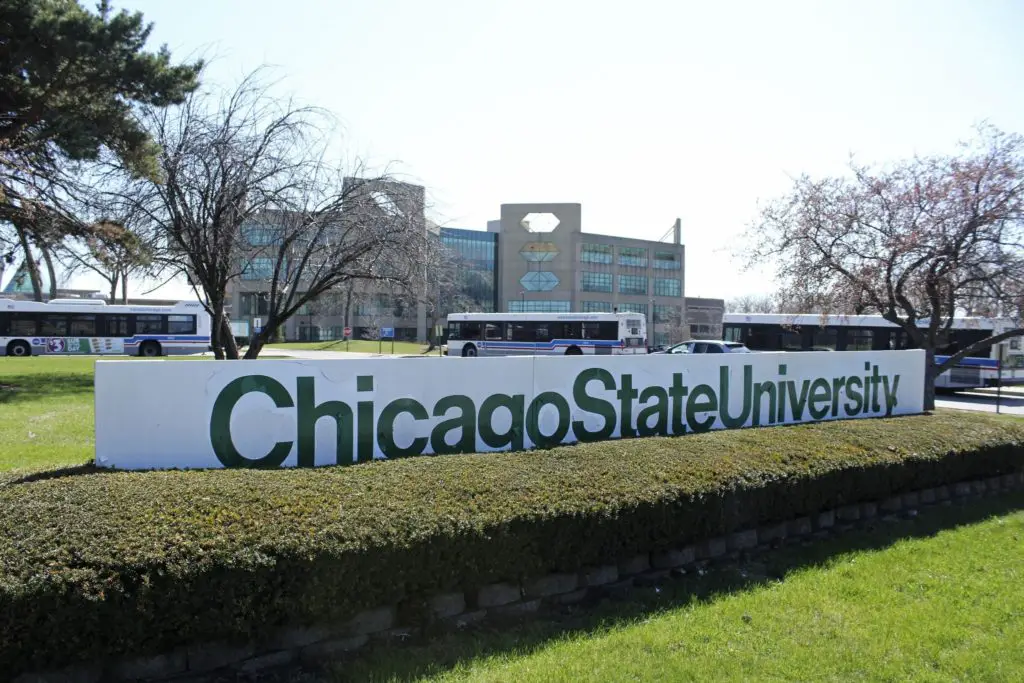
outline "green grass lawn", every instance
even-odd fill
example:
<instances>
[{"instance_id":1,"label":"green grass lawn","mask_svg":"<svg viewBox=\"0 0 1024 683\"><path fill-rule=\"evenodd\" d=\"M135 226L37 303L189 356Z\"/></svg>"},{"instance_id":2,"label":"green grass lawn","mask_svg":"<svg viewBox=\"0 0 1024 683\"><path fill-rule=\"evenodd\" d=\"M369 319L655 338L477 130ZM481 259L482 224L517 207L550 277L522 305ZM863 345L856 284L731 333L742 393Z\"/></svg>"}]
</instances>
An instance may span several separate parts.
<instances>
[{"instance_id":1,"label":"green grass lawn","mask_svg":"<svg viewBox=\"0 0 1024 683\"><path fill-rule=\"evenodd\" d=\"M566 681L1001 681L1021 680L1024 665L1024 493L958 507L929 509L917 519L878 523L878 528L812 546L775 551L759 562L671 582L658 589L642 589L628 601L607 603L583 616L553 618L508 630L457 634L424 646L382 648L365 657L336 665L328 681Z\"/></svg>"},{"instance_id":2,"label":"green grass lawn","mask_svg":"<svg viewBox=\"0 0 1024 683\"><path fill-rule=\"evenodd\" d=\"M341 341L303 342L293 342L267 345L267 348L286 350L292 349L301 350L372 353L419 354L426 350L427 346L414 342L405 342L397 341L393 343L388 339L381 342L364 340L353 340L348 342Z\"/></svg>"},{"instance_id":3,"label":"green grass lawn","mask_svg":"<svg viewBox=\"0 0 1024 683\"><path fill-rule=\"evenodd\" d=\"M71 356L65 357L0 358L0 471L81 464L94 457L94 418L93 385L94 366L97 356ZM202 356L173 356L166 360L200 360ZM116 360L133 361L132 357L117 356Z\"/></svg>"},{"instance_id":4,"label":"green grass lawn","mask_svg":"<svg viewBox=\"0 0 1024 683\"><path fill-rule=\"evenodd\" d=\"M21 468L80 464L93 457L94 440L93 433L93 369L96 357L34 358L0 358L0 471Z\"/></svg>"}]
</instances>

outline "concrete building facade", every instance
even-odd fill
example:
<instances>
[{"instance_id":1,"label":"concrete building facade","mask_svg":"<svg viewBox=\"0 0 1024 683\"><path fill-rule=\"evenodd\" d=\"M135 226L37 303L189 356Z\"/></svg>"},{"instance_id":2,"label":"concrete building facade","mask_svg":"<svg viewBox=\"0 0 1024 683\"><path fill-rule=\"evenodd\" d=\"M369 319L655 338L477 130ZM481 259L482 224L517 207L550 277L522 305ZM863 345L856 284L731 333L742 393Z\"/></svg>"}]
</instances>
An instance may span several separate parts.
<instances>
[{"instance_id":1,"label":"concrete building facade","mask_svg":"<svg viewBox=\"0 0 1024 683\"><path fill-rule=\"evenodd\" d=\"M500 241L497 296L501 310L512 312L598 312L627 311L645 313L649 323L649 344L668 344L687 339L684 282L685 249L681 242L681 225L676 222L671 243L583 232L581 204L502 204L500 220L488 222L488 231L498 233Z\"/></svg>"},{"instance_id":2,"label":"concrete building facade","mask_svg":"<svg viewBox=\"0 0 1024 683\"><path fill-rule=\"evenodd\" d=\"M723 322L725 303L723 299L687 297L686 302L686 308L687 316L686 320L691 338L702 339L721 340L723 333Z\"/></svg>"}]
</instances>

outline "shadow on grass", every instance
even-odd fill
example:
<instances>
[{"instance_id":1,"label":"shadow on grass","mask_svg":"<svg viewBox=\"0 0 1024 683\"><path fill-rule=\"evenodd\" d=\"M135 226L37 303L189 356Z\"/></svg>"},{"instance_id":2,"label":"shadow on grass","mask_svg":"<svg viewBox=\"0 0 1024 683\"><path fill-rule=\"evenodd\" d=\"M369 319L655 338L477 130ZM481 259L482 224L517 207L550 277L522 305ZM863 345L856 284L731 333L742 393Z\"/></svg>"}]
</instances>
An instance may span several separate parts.
<instances>
[{"instance_id":1,"label":"shadow on grass","mask_svg":"<svg viewBox=\"0 0 1024 683\"><path fill-rule=\"evenodd\" d=\"M0 489L30 483L64 478L100 474L109 474L111 470L98 468L91 461L83 464L31 472L27 474L9 473L0 476Z\"/></svg>"},{"instance_id":2,"label":"shadow on grass","mask_svg":"<svg viewBox=\"0 0 1024 683\"><path fill-rule=\"evenodd\" d=\"M94 388L94 378L92 373L35 373L31 374L11 375L0 376L0 406L49 398L70 399L92 395Z\"/></svg>"},{"instance_id":3,"label":"shadow on grass","mask_svg":"<svg viewBox=\"0 0 1024 683\"><path fill-rule=\"evenodd\" d=\"M530 654L562 638L583 635L597 635L615 627L627 626L665 611L696 603L707 603L721 597L783 580L794 571L829 564L832 560L851 552L883 550L900 540L928 538L944 531L1024 509L1024 491L947 507L938 506L925 509L917 516L874 520L837 538L811 542L798 542L754 556L742 557L714 566L625 591L597 596L584 605L546 608L539 617L524 623L491 624L458 633L435 634L430 639L409 638L400 644L386 643L336 662L324 670L283 672L269 679L276 682L321 680L328 681L413 681L423 677L441 675L475 659Z\"/></svg>"}]
</instances>

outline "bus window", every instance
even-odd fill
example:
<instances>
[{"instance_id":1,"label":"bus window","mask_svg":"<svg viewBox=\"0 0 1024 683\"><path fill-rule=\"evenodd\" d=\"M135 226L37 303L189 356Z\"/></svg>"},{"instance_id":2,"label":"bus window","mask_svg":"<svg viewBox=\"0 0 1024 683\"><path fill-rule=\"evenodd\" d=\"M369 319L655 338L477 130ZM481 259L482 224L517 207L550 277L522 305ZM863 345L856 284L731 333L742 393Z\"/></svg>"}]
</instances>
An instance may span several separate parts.
<instances>
[{"instance_id":1,"label":"bus window","mask_svg":"<svg viewBox=\"0 0 1024 683\"><path fill-rule=\"evenodd\" d=\"M536 342L550 342L553 338L551 328L554 324L546 322L539 322L536 326Z\"/></svg>"},{"instance_id":2,"label":"bus window","mask_svg":"<svg viewBox=\"0 0 1024 683\"><path fill-rule=\"evenodd\" d=\"M536 332L535 327L532 323L509 322L507 325L506 339L509 341L520 342L532 342L536 341Z\"/></svg>"},{"instance_id":3,"label":"bus window","mask_svg":"<svg viewBox=\"0 0 1024 683\"><path fill-rule=\"evenodd\" d=\"M823 349L828 349L833 351L837 350L838 340L837 330L833 329L819 329L813 330L813 336L812 347Z\"/></svg>"},{"instance_id":4,"label":"bus window","mask_svg":"<svg viewBox=\"0 0 1024 683\"><path fill-rule=\"evenodd\" d=\"M449 327L449 338L453 340L463 340L476 341L481 339L481 325L477 322L452 322Z\"/></svg>"},{"instance_id":5,"label":"bus window","mask_svg":"<svg viewBox=\"0 0 1024 683\"><path fill-rule=\"evenodd\" d=\"M801 351L804 349L803 336L800 332L794 331L783 331L780 336L780 349L784 351Z\"/></svg>"},{"instance_id":6,"label":"bus window","mask_svg":"<svg viewBox=\"0 0 1024 683\"><path fill-rule=\"evenodd\" d=\"M162 334L164 331L164 320L163 316L157 315L137 315L135 321L135 330L136 334Z\"/></svg>"},{"instance_id":7,"label":"bus window","mask_svg":"<svg viewBox=\"0 0 1024 683\"><path fill-rule=\"evenodd\" d=\"M66 316L60 315L51 315L43 315L40 324L39 336L47 336L60 337L67 336L68 328L68 320Z\"/></svg>"},{"instance_id":8,"label":"bus window","mask_svg":"<svg viewBox=\"0 0 1024 683\"><path fill-rule=\"evenodd\" d=\"M89 314L72 314L70 318L70 336L84 336L89 337L96 336L97 332L96 321L96 316Z\"/></svg>"},{"instance_id":9,"label":"bus window","mask_svg":"<svg viewBox=\"0 0 1024 683\"><path fill-rule=\"evenodd\" d=\"M484 330L485 340L490 341L501 341L503 337L501 323L486 323Z\"/></svg>"},{"instance_id":10,"label":"bus window","mask_svg":"<svg viewBox=\"0 0 1024 683\"><path fill-rule=\"evenodd\" d=\"M854 351L872 350L873 342L873 334L871 330L857 329L850 329L846 331L846 341L845 350Z\"/></svg>"},{"instance_id":11,"label":"bus window","mask_svg":"<svg viewBox=\"0 0 1024 683\"><path fill-rule=\"evenodd\" d=\"M7 336L9 328L10 315L4 312L0 312L0 336Z\"/></svg>"},{"instance_id":12,"label":"bus window","mask_svg":"<svg viewBox=\"0 0 1024 683\"><path fill-rule=\"evenodd\" d=\"M38 334L37 325L37 319L35 315L31 313L12 313L10 317L9 329L12 336L35 336Z\"/></svg>"},{"instance_id":13,"label":"bus window","mask_svg":"<svg viewBox=\"0 0 1024 683\"><path fill-rule=\"evenodd\" d=\"M129 326L129 316L125 315L106 315L106 334L112 336L128 337L131 333Z\"/></svg>"},{"instance_id":14,"label":"bus window","mask_svg":"<svg viewBox=\"0 0 1024 683\"><path fill-rule=\"evenodd\" d=\"M195 317L188 315L168 315L168 334L181 335L190 335L195 333Z\"/></svg>"},{"instance_id":15,"label":"bus window","mask_svg":"<svg viewBox=\"0 0 1024 683\"><path fill-rule=\"evenodd\" d=\"M591 340L618 340L618 325L614 322L583 322L580 338Z\"/></svg>"}]
</instances>

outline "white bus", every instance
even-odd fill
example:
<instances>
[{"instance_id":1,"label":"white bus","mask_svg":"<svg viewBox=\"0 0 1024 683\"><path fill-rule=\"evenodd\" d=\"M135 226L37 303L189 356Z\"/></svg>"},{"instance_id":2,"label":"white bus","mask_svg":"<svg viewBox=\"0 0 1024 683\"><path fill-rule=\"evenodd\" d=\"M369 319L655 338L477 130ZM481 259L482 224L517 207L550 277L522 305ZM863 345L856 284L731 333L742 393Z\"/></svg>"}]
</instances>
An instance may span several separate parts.
<instances>
[{"instance_id":1,"label":"white bus","mask_svg":"<svg viewBox=\"0 0 1024 683\"><path fill-rule=\"evenodd\" d=\"M902 329L878 315L835 315L823 317L818 314L756 314L737 313L723 315L724 339L744 343L751 351L816 351L883 350L911 348L911 341ZM969 389L996 385L999 380L999 345L984 348L963 359L936 379L936 389ZM977 317L955 317L947 339L936 351L935 361L940 363L967 346L1014 327L1012 321ZM1001 377L1004 384L1024 384L1024 352L1020 337L1004 342ZM928 321L920 321L918 326L927 327Z\"/></svg>"},{"instance_id":2,"label":"white bus","mask_svg":"<svg viewBox=\"0 0 1024 683\"><path fill-rule=\"evenodd\" d=\"M460 313L447 315L449 356L578 355L647 354L646 316L638 313Z\"/></svg>"},{"instance_id":3,"label":"white bus","mask_svg":"<svg viewBox=\"0 0 1024 683\"><path fill-rule=\"evenodd\" d=\"M55 299L47 303L0 299L0 356L24 357L34 355L137 355L149 357L192 354L207 351L210 347L211 319L200 302L181 302L172 306L108 305L101 299Z\"/></svg>"}]
</instances>

